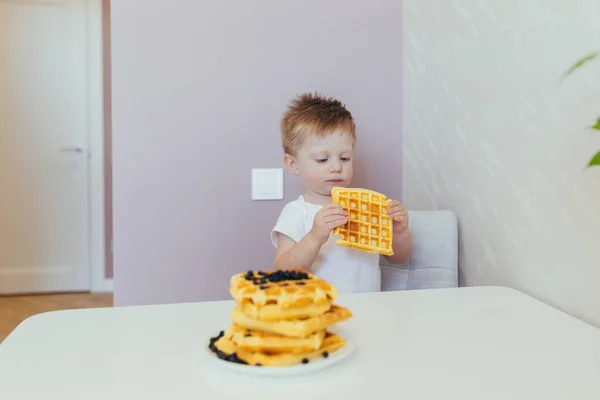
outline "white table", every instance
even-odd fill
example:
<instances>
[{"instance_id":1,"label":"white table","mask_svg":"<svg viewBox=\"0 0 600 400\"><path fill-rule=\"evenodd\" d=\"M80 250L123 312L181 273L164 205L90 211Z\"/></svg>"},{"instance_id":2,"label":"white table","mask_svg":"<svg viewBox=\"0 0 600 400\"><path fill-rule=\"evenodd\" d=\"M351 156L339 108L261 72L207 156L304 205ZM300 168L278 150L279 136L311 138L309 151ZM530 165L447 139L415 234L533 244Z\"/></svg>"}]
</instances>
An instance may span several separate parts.
<instances>
[{"instance_id":1,"label":"white table","mask_svg":"<svg viewBox=\"0 0 600 400\"><path fill-rule=\"evenodd\" d=\"M214 366L202 351L209 337L228 325L232 301L52 312L36 316L24 322L0 346L0 399L61 399L194 399L211 400L236 398L253 399L431 399L489 400L494 399L578 399L600 399L600 330L584 323L514 290L495 287L479 287L339 296L338 303L349 307L355 316L343 325L356 339L357 347L351 356L332 367L313 374L276 378L252 377Z\"/></svg>"}]
</instances>

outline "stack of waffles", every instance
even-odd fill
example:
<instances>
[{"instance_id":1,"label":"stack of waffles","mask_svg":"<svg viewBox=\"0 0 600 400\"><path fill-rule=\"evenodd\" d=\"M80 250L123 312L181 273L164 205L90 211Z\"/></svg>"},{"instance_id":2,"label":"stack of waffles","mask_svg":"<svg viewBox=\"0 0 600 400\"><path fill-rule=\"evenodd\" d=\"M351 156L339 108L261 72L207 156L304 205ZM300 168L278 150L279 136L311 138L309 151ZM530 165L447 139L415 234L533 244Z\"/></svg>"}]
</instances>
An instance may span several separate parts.
<instances>
[{"instance_id":1,"label":"stack of waffles","mask_svg":"<svg viewBox=\"0 0 600 400\"><path fill-rule=\"evenodd\" d=\"M288 366L303 363L308 363L313 359L328 356L345 345L345 339L338 335L328 331L329 328L352 317L352 313L347 309L333 303L338 294L337 289L327 282L309 273L302 271L250 271L232 276L230 284L230 293L236 302L231 314L232 323L229 328L210 340L209 348L220 358L232 362L257 366Z\"/></svg>"},{"instance_id":2,"label":"stack of waffles","mask_svg":"<svg viewBox=\"0 0 600 400\"><path fill-rule=\"evenodd\" d=\"M385 195L371 190L334 187L332 191L332 202L341 205L348 213L348 219L347 223L334 229L333 235L339 237L336 244L364 251L386 255L393 255L392 244L392 223L388 215L390 201Z\"/></svg>"}]
</instances>

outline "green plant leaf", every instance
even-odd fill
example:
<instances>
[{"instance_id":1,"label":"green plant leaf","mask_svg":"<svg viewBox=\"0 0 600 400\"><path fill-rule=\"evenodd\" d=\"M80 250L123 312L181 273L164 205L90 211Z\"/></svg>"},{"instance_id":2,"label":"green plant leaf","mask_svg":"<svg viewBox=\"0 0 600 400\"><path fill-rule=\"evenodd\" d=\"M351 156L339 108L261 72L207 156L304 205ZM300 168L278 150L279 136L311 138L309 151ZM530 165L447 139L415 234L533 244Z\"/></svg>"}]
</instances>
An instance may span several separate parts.
<instances>
[{"instance_id":1,"label":"green plant leaf","mask_svg":"<svg viewBox=\"0 0 600 400\"><path fill-rule=\"evenodd\" d=\"M600 56L600 52L595 52L585 56L580 59L575 63L564 73L563 77L567 76L587 63L593 60L597 57Z\"/></svg>"},{"instance_id":2,"label":"green plant leaf","mask_svg":"<svg viewBox=\"0 0 600 400\"><path fill-rule=\"evenodd\" d=\"M600 117L599 117L596 122L595 125L589 126L590 129L592 129L600 131Z\"/></svg>"},{"instance_id":3,"label":"green plant leaf","mask_svg":"<svg viewBox=\"0 0 600 400\"><path fill-rule=\"evenodd\" d=\"M600 166L600 151L598 152L597 152L595 156L591 159L588 165L588 167L596 166Z\"/></svg>"}]
</instances>

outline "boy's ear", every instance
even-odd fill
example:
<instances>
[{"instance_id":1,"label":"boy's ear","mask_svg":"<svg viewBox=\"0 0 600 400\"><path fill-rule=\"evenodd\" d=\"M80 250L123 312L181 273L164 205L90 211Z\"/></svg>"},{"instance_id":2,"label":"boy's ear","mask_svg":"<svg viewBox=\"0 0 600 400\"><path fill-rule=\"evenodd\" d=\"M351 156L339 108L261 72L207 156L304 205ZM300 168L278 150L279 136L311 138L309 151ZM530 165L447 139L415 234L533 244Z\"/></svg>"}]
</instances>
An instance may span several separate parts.
<instances>
[{"instance_id":1,"label":"boy's ear","mask_svg":"<svg viewBox=\"0 0 600 400\"><path fill-rule=\"evenodd\" d=\"M298 174L298 170L297 163L295 157L292 156L288 154L284 154L284 163L287 168L292 174L296 175Z\"/></svg>"}]
</instances>

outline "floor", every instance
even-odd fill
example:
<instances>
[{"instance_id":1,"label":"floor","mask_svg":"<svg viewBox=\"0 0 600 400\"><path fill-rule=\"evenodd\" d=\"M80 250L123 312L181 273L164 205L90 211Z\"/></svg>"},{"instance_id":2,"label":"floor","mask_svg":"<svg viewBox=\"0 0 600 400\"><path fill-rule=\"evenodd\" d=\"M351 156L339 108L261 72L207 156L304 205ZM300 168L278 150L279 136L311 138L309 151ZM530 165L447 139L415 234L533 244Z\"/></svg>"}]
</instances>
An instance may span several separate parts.
<instances>
[{"instance_id":1,"label":"floor","mask_svg":"<svg viewBox=\"0 0 600 400\"><path fill-rule=\"evenodd\" d=\"M68 294L34 295L12 296L0 296L0 343L24 320L33 315L49 311L85 308L113 307L113 297L112 293L72 293Z\"/></svg>"}]
</instances>

